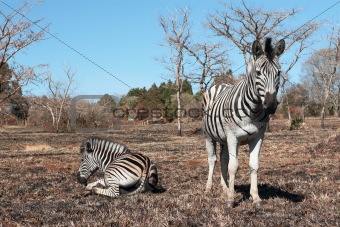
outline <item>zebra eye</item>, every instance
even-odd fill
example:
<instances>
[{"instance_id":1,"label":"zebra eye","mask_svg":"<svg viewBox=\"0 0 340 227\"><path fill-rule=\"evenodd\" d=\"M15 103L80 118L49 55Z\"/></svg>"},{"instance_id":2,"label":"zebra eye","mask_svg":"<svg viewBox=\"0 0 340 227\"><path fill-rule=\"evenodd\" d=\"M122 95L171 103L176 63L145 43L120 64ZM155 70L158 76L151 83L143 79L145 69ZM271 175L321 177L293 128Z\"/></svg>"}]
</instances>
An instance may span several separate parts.
<instances>
[{"instance_id":1,"label":"zebra eye","mask_svg":"<svg viewBox=\"0 0 340 227\"><path fill-rule=\"evenodd\" d=\"M261 73L260 71L256 71L258 77L259 75L260 77Z\"/></svg>"}]
</instances>

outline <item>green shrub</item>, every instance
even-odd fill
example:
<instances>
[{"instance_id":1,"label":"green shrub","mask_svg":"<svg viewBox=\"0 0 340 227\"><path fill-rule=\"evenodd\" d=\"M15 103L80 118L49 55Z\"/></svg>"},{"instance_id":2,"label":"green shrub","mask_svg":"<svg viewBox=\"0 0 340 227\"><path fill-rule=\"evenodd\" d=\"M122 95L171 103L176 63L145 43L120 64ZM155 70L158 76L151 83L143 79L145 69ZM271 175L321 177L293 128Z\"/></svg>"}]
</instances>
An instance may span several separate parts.
<instances>
[{"instance_id":1,"label":"green shrub","mask_svg":"<svg viewBox=\"0 0 340 227\"><path fill-rule=\"evenodd\" d=\"M298 129L302 126L303 120L304 119L300 116L298 116L294 117L291 121L290 128L290 130L294 130Z\"/></svg>"}]
</instances>

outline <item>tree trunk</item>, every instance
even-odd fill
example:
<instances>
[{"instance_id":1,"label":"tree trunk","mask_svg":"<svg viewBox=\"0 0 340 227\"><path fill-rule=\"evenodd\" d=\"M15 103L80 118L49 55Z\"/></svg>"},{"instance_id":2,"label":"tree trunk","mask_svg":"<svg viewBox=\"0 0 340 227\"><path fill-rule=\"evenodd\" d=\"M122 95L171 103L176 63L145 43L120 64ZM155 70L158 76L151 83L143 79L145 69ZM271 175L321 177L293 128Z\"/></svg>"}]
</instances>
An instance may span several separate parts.
<instances>
[{"instance_id":1,"label":"tree trunk","mask_svg":"<svg viewBox=\"0 0 340 227\"><path fill-rule=\"evenodd\" d=\"M321 112L321 128L325 128L324 122L325 114L325 106L323 105Z\"/></svg>"},{"instance_id":2,"label":"tree trunk","mask_svg":"<svg viewBox=\"0 0 340 227\"><path fill-rule=\"evenodd\" d=\"M281 87L282 95L282 99L283 97L282 103L287 105L287 111L288 117L288 121L291 122L291 115L289 107L289 102L288 97L286 93L285 88L286 79L287 78L283 77L283 82Z\"/></svg>"},{"instance_id":3,"label":"tree trunk","mask_svg":"<svg viewBox=\"0 0 340 227\"><path fill-rule=\"evenodd\" d=\"M55 132L58 133L59 131L59 124L60 120L59 117L56 121L56 123Z\"/></svg>"},{"instance_id":4,"label":"tree trunk","mask_svg":"<svg viewBox=\"0 0 340 227\"><path fill-rule=\"evenodd\" d=\"M59 131L59 127L61 118L62 111L61 113L62 109L62 107L59 112L57 112L56 127L56 133L60 132Z\"/></svg>"},{"instance_id":5,"label":"tree trunk","mask_svg":"<svg viewBox=\"0 0 340 227\"><path fill-rule=\"evenodd\" d=\"M55 132L56 129L56 118L54 114L53 110L50 110L51 115L52 119L52 125L54 129Z\"/></svg>"},{"instance_id":6,"label":"tree trunk","mask_svg":"<svg viewBox=\"0 0 340 227\"><path fill-rule=\"evenodd\" d=\"M321 128L324 128L325 127L324 123L325 115L325 109L329 94L330 84L329 82L329 85L326 87L324 87L324 93L323 93L324 95L322 104L321 117Z\"/></svg>"},{"instance_id":7,"label":"tree trunk","mask_svg":"<svg viewBox=\"0 0 340 227\"><path fill-rule=\"evenodd\" d=\"M302 117L304 123L305 121L305 107L303 104L302 109Z\"/></svg>"},{"instance_id":8,"label":"tree trunk","mask_svg":"<svg viewBox=\"0 0 340 227\"><path fill-rule=\"evenodd\" d=\"M335 112L335 116L338 117L339 117L340 107L340 85L338 85L338 93L336 103Z\"/></svg>"},{"instance_id":9,"label":"tree trunk","mask_svg":"<svg viewBox=\"0 0 340 227\"><path fill-rule=\"evenodd\" d=\"M181 122L181 105L180 94L180 90L177 90L177 103L178 101L177 111L178 127L177 135L180 136L182 135Z\"/></svg>"}]
</instances>

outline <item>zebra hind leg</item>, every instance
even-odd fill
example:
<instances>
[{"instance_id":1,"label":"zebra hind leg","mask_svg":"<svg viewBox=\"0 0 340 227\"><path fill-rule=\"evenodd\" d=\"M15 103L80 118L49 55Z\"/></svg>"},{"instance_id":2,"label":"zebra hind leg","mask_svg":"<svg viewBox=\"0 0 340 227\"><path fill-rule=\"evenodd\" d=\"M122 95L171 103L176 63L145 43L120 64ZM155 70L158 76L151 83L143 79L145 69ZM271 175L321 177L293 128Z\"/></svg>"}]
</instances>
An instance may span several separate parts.
<instances>
[{"instance_id":1,"label":"zebra hind leg","mask_svg":"<svg viewBox=\"0 0 340 227\"><path fill-rule=\"evenodd\" d=\"M153 193L162 193L166 191L166 189L161 186L158 185L158 174L157 167L153 164L152 164L149 169L149 172L147 182L145 186L146 187L145 190L147 191L151 191Z\"/></svg>"},{"instance_id":2,"label":"zebra hind leg","mask_svg":"<svg viewBox=\"0 0 340 227\"><path fill-rule=\"evenodd\" d=\"M140 193L145 192L147 188L146 186L146 182L147 176L146 172L143 172L143 174L140 181L139 181L140 183L136 190L129 192L127 192L123 195L134 195Z\"/></svg>"},{"instance_id":3,"label":"zebra hind leg","mask_svg":"<svg viewBox=\"0 0 340 227\"><path fill-rule=\"evenodd\" d=\"M228 181L228 170L229 156L228 149L227 145L221 144L220 145L221 148L220 153L221 173L221 185L223 190L223 194L226 195L227 195L228 191L229 190L227 185Z\"/></svg>"},{"instance_id":4,"label":"zebra hind leg","mask_svg":"<svg viewBox=\"0 0 340 227\"><path fill-rule=\"evenodd\" d=\"M228 137L228 148L229 160L228 164L229 182L229 189L227 193L227 206L230 207L234 207L234 201L235 191L234 187L236 174L238 170L238 145L237 141L235 137Z\"/></svg>"},{"instance_id":5,"label":"zebra hind leg","mask_svg":"<svg viewBox=\"0 0 340 227\"><path fill-rule=\"evenodd\" d=\"M158 180L158 174L157 167L153 164L151 164L149 170L147 182L146 186L148 190L153 192L156 193L162 192L163 189L157 188Z\"/></svg>"}]
</instances>

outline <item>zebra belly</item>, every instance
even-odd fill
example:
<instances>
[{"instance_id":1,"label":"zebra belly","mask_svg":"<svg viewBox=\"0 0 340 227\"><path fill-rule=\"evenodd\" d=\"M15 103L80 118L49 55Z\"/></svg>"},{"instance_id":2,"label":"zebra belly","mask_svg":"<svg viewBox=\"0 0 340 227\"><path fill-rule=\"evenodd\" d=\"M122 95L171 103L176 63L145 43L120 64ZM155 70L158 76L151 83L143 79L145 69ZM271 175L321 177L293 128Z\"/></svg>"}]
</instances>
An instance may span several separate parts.
<instances>
[{"instance_id":1,"label":"zebra belly","mask_svg":"<svg viewBox=\"0 0 340 227\"><path fill-rule=\"evenodd\" d=\"M142 176L136 176L131 174L127 174L126 171L123 175L122 172L116 169L111 170L113 169L108 168L105 172L104 178L105 180L106 185L118 185L122 187L131 187L135 185L140 181L141 177Z\"/></svg>"},{"instance_id":2,"label":"zebra belly","mask_svg":"<svg viewBox=\"0 0 340 227\"><path fill-rule=\"evenodd\" d=\"M238 128L235 133L235 135L240 145L242 145L247 144L254 139L259 137L259 136L264 134L265 130L265 127L259 127L256 125L251 125L251 124L245 127L239 128Z\"/></svg>"},{"instance_id":3,"label":"zebra belly","mask_svg":"<svg viewBox=\"0 0 340 227\"><path fill-rule=\"evenodd\" d=\"M214 124L217 125L217 127L213 130L207 125L206 124L206 129L207 129L205 133L207 137L209 137L218 142L223 144L227 144L228 138L228 137L232 137L237 140L240 145L247 144L252 140L263 134L265 132L266 124L261 122L255 123L244 123L240 122L237 124L229 124L225 123L221 124ZM222 128L221 125L225 125ZM218 127L218 125L220 125L220 127Z\"/></svg>"},{"instance_id":4,"label":"zebra belly","mask_svg":"<svg viewBox=\"0 0 340 227\"><path fill-rule=\"evenodd\" d=\"M131 187L135 185L139 182L140 178L128 178L130 179L120 180L119 182L119 186L124 187Z\"/></svg>"}]
</instances>

